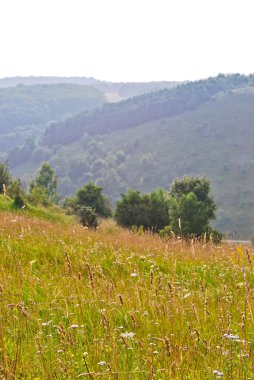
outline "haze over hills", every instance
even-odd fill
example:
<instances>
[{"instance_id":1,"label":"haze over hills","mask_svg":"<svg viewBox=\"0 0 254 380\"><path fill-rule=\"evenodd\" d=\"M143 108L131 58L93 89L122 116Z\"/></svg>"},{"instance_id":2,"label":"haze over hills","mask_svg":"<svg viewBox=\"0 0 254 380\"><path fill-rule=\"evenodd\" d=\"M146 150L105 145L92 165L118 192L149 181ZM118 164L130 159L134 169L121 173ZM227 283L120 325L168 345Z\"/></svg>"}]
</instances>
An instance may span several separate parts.
<instances>
[{"instance_id":1,"label":"haze over hills","mask_svg":"<svg viewBox=\"0 0 254 380\"><path fill-rule=\"evenodd\" d=\"M81 111L88 110L100 106L107 101L103 92L93 87L74 84L53 84L41 85L41 84L26 86L20 84L15 87L0 88L0 148L3 152L24 142L27 137L31 137L36 140L41 136L48 123L66 118L75 115Z\"/></svg>"},{"instance_id":2,"label":"haze over hills","mask_svg":"<svg viewBox=\"0 0 254 380\"><path fill-rule=\"evenodd\" d=\"M117 83L115 82L103 81L90 77L43 77L45 76L37 77L32 77L20 77L0 78L0 88L10 87L22 84L27 86L43 84L73 84L91 86L101 91L108 97L109 101L118 101L130 97L165 88L171 88L175 86L181 82L173 81L164 81L142 82L127 82L129 83L121 82Z\"/></svg>"},{"instance_id":3,"label":"haze over hills","mask_svg":"<svg viewBox=\"0 0 254 380\"><path fill-rule=\"evenodd\" d=\"M243 238L250 237L254 230L254 178L252 174L254 167L254 156L252 144L254 136L254 76L220 75L215 78L184 84L172 89L165 89L139 96L114 104L103 104L95 110L84 112L63 122L55 123L47 127L40 142L31 147L25 146L11 150L8 154L9 161L13 173L28 181L31 175L35 173L42 161L47 160L56 170L60 178L60 189L63 195L72 195L78 187L91 179L102 186L113 203L119 198L121 192L126 192L130 186L147 192L159 187L167 189L174 178L186 175L206 175L210 180L219 209L216 227L224 232L230 231L233 236Z\"/></svg>"}]
</instances>

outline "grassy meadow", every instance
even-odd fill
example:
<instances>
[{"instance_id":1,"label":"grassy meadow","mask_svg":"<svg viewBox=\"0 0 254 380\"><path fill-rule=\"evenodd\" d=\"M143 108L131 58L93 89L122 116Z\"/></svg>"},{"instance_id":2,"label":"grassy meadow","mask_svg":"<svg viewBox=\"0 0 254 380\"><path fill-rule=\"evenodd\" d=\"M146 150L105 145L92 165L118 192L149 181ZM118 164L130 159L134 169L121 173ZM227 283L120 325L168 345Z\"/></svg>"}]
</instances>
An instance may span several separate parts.
<instances>
[{"instance_id":1,"label":"grassy meadow","mask_svg":"<svg viewBox=\"0 0 254 380\"><path fill-rule=\"evenodd\" d=\"M253 273L254 251L240 246L215 246L208 243L198 244L163 240L151 234L136 234L119 228L110 222L103 224L95 231L88 230L72 222L62 223L11 212L0 211L0 302L0 373L2 379L129 379L133 380L144 379L253 379L254 311Z\"/></svg>"}]
</instances>

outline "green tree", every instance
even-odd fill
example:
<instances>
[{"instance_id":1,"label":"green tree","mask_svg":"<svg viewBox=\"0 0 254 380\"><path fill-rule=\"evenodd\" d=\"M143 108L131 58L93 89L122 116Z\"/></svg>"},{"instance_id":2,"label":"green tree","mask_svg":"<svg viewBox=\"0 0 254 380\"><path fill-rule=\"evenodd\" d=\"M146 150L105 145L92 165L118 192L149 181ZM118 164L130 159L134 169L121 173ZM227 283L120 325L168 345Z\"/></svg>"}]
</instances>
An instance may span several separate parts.
<instances>
[{"instance_id":1,"label":"green tree","mask_svg":"<svg viewBox=\"0 0 254 380\"><path fill-rule=\"evenodd\" d=\"M143 226L144 229L150 230L156 232L164 227L169 224L169 198L167 193L160 189L148 194L143 194L136 190L129 190L128 194L122 194L122 199L117 202L115 214L115 218L117 222L121 225L126 227L130 227L134 225L138 227Z\"/></svg>"},{"instance_id":2,"label":"green tree","mask_svg":"<svg viewBox=\"0 0 254 380\"><path fill-rule=\"evenodd\" d=\"M4 185L6 188L7 189L9 185L10 185L12 180L9 170L8 163L6 162L2 163L0 163L0 194L3 194L4 192Z\"/></svg>"},{"instance_id":3,"label":"green tree","mask_svg":"<svg viewBox=\"0 0 254 380\"><path fill-rule=\"evenodd\" d=\"M191 235L200 236L206 232L209 228L209 222L213 219L215 219L215 214L216 206L213 197L210 193L210 184L207 178L203 177L185 177L181 180L178 179L173 182L170 192L171 197L169 210L171 222L171 226L174 233L183 235L184 236L189 236Z\"/></svg>"},{"instance_id":4,"label":"green tree","mask_svg":"<svg viewBox=\"0 0 254 380\"><path fill-rule=\"evenodd\" d=\"M160 189L153 191L149 196L149 220L150 228L156 231L160 230L170 223L169 206L170 208L170 200L168 192L165 191L161 189Z\"/></svg>"},{"instance_id":5,"label":"green tree","mask_svg":"<svg viewBox=\"0 0 254 380\"><path fill-rule=\"evenodd\" d=\"M127 194L121 194L121 200L118 201L116 205L115 216L117 223L125 227L131 227L134 225L138 227L141 226L147 228L149 224L148 219L149 221L148 212L147 214L148 204L149 200L147 196L142 195L139 190L130 189Z\"/></svg>"},{"instance_id":6,"label":"green tree","mask_svg":"<svg viewBox=\"0 0 254 380\"><path fill-rule=\"evenodd\" d=\"M103 188L99 186L97 186L92 182L88 182L88 183L78 190L74 199L72 202L74 206L74 209L76 207L84 206L91 207L96 213L97 214L102 217L107 217L111 216L111 211L109 205L109 203L107 199L102 193Z\"/></svg>"},{"instance_id":7,"label":"green tree","mask_svg":"<svg viewBox=\"0 0 254 380\"><path fill-rule=\"evenodd\" d=\"M48 162L44 162L41 167L39 173L34 180L31 181L30 186L30 200L35 201L35 203L41 203L45 205L52 203L57 203L59 200L59 195L57 192L58 178L55 173L53 169Z\"/></svg>"}]
</instances>

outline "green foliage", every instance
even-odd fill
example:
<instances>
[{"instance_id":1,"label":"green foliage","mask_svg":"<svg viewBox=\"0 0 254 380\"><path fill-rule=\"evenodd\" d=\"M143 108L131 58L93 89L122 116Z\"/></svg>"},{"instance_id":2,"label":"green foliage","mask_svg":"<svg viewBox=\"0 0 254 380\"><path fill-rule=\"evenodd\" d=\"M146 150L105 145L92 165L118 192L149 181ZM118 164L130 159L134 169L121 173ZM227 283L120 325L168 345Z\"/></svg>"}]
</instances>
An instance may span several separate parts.
<instances>
[{"instance_id":1,"label":"green foliage","mask_svg":"<svg viewBox=\"0 0 254 380\"><path fill-rule=\"evenodd\" d=\"M210 193L210 183L205 177L185 177L181 180L175 180L172 185L170 192L171 197L169 209L172 229L177 235L188 236L192 235L195 236L200 236L205 233L209 225L210 220L215 218L216 205Z\"/></svg>"},{"instance_id":2,"label":"green foliage","mask_svg":"<svg viewBox=\"0 0 254 380\"><path fill-rule=\"evenodd\" d=\"M51 203L49 199L49 197L46 190L44 188L36 186L32 187L31 186L30 191L28 197L29 202L34 205L37 206L42 205L40 206L48 207Z\"/></svg>"},{"instance_id":3,"label":"green foliage","mask_svg":"<svg viewBox=\"0 0 254 380\"><path fill-rule=\"evenodd\" d=\"M204 237L209 241L215 244L217 244L221 243L223 236L223 234L219 232L215 229L211 228L213 227L208 226L206 229L205 235L202 237Z\"/></svg>"},{"instance_id":4,"label":"green foliage","mask_svg":"<svg viewBox=\"0 0 254 380\"><path fill-rule=\"evenodd\" d=\"M128 194L122 194L122 198L118 201L116 205L115 218L118 223L123 226L128 227L136 226L138 227L143 226L144 229L148 229L154 231L158 231L164 227L169 223L169 199L167 193L160 189L155 191L150 194L143 194L136 190L129 190Z\"/></svg>"},{"instance_id":5,"label":"green foliage","mask_svg":"<svg viewBox=\"0 0 254 380\"><path fill-rule=\"evenodd\" d=\"M7 189L10 184L12 180L9 170L8 163L6 162L2 163L0 163L0 194L3 194L4 192L4 185L6 188Z\"/></svg>"},{"instance_id":6,"label":"green foliage","mask_svg":"<svg viewBox=\"0 0 254 380\"><path fill-rule=\"evenodd\" d=\"M103 187L97 186L92 182L88 182L88 183L78 190L75 197L74 202L75 207L79 208L80 206L84 206L92 208L99 216L107 218L111 215L111 212L107 198L102 194Z\"/></svg>"},{"instance_id":7,"label":"green foliage","mask_svg":"<svg viewBox=\"0 0 254 380\"><path fill-rule=\"evenodd\" d=\"M78 205L77 208L77 213L80 219L81 224L89 228L96 228L98 225L97 216L95 212L92 208L88 206L84 206Z\"/></svg>"},{"instance_id":8,"label":"green foliage","mask_svg":"<svg viewBox=\"0 0 254 380\"><path fill-rule=\"evenodd\" d=\"M24 190L20 179L16 179L18 180L13 180L8 188L8 194L13 200L13 206L17 208L23 208L25 205L25 192Z\"/></svg>"},{"instance_id":9,"label":"green foliage","mask_svg":"<svg viewBox=\"0 0 254 380\"><path fill-rule=\"evenodd\" d=\"M59 200L59 196L57 192L58 178L55 174L54 170L48 162L44 162L41 167L39 173L34 180L31 181L30 186L30 201L35 204L42 204L46 206L51 203L57 203Z\"/></svg>"},{"instance_id":10,"label":"green foliage","mask_svg":"<svg viewBox=\"0 0 254 380\"><path fill-rule=\"evenodd\" d=\"M13 207L13 200L8 196L1 194L0 195L0 210L3 211L11 211Z\"/></svg>"},{"instance_id":11,"label":"green foliage","mask_svg":"<svg viewBox=\"0 0 254 380\"><path fill-rule=\"evenodd\" d=\"M169 224L168 226L166 226L162 229L159 231L159 236L162 238L170 238L175 237L175 235L173 231L172 232L172 228Z\"/></svg>"}]
</instances>

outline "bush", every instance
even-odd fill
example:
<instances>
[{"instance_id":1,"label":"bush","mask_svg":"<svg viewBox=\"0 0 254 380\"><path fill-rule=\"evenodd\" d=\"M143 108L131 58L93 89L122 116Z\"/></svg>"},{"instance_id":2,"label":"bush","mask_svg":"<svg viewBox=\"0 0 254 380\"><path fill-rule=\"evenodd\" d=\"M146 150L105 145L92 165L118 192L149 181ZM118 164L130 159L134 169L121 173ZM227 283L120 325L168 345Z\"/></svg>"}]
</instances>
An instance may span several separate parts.
<instances>
[{"instance_id":1,"label":"bush","mask_svg":"<svg viewBox=\"0 0 254 380\"><path fill-rule=\"evenodd\" d=\"M221 243L223 235L215 229L214 229L209 226L209 228L208 226L205 233L206 239L207 239L215 244L217 244Z\"/></svg>"},{"instance_id":2,"label":"bush","mask_svg":"<svg viewBox=\"0 0 254 380\"><path fill-rule=\"evenodd\" d=\"M45 207L47 207L51 204L47 191L41 187L33 187L30 191L28 198L29 202L36 206L41 205Z\"/></svg>"},{"instance_id":3,"label":"bush","mask_svg":"<svg viewBox=\"0 0 254 380\"><path fill-rule=\"evenodd\" d=\"M35 179L31 181L30 186L30 196L29 198L32 204L41 204L46 207L52 203L58 203L60 197L56 190L58 183L58 178L55 174L54 169L46 162L44 162L41 167L39 172Z\"/></svg>"},{"instance_id":4,"label":"bush","mask_svg":"<svg viewBox=\"0 0 254 380\"><path fill-rule=\"evenodd\" d=\"M102 193L103 188L96 185L92 182L89 182L81 188L76 192L76 195L73 201L74 207L78 208L76 207L84 206L92 208L99 216L107 218L107 217L111 216L111 211L109 205L109 203L107 199Z\"/></svg>"},{"instance_id":5,"label":"bush","mask_svg":"<svg viewBox=\"0 0 254 380\"><path fill-rule=\"evenodd\" d=\"M87 206L78 206L77 211L77 213L80 219L81 224L89 228L97 228L98 225L97 216L95 212L91 207Z\"/></svg>"},{"instance_id":6,"label":"bush","mask_svg":"<svg viewBox=\"0 0 254 380\"><path fill-rule=\"evenodd\" d=\"M115 214L115 218L118 224L122 225L122 226L131 228L134 224L138 228L142 225L144 229L149 230L156 232L164 227L169 224L169 201L167 193L162 190L155 191L150 194L143 194L136 190L129 190L127 195L122 194L122 199L117 202Z\"/></svg>"},{"instance_id":7,"label":"bush","mask_svg":"<svg viewBox=\"0 0 254 380\"><path fill-rule=\"evenodd\" d=\"M11 183L12 179L10 174L9 171L8 163L7 162L1 163L0 164L0 194L3 194L4 192L4 185L7 190L8 188L8 187Z\"/></svg>"},{"instance_id":8,"label":"bush","mask_svg":"<svg viewBox=\"0 0 254 380\"><path fill-rule=\"evenodd\" d=\"M16 208L21 208L25 206L25 193L22 186L20 179L16 179L18 180L13 180L8 188L8 194L13 200L13 206Z\"/></svg>"}]
</instances>

